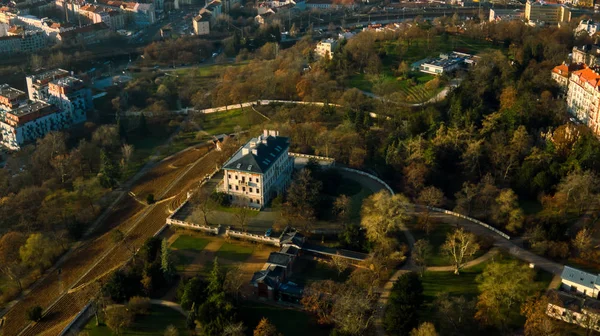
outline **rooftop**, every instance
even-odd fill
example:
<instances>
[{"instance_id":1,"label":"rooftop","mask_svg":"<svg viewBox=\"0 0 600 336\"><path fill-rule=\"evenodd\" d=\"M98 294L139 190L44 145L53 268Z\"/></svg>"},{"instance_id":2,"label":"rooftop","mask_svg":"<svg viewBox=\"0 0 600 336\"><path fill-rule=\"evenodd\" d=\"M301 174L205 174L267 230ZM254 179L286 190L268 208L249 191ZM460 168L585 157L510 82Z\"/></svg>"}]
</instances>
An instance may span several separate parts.
<instances>
[{"instance_id":1,"label":"rooftop","mask_svg":"<svg viewBox=\"0 0 600 336\"><path fill-rule=\"evenodd\" d=\"M561 275L561 279L573 282L581 285L587 287L594 287L598 280L598 275L593 274L589 273L567 266L565 266Z\"/></svg>"},{"instance_id":2,"label":"rooftop","mask_svg":"<svg viewBox=\"0 0 600 336\"><path fill-rule=\"evenodd\" d=\"M70 73L66 70L61 69L57 68L58 69L54 69L39 73L39 74L32 75L30 76L32 80L32 81L37 82L35 81L42 82L52 79L52 80L58 77L62 77L70 75L68 74Z\"/></svg>"},{"instance_id":3,"label":"rooftop","mask_svg":"<svg viewBox=\"0 0 600 336\"><path fill-rule=\"evenodd\" d=\"M235 153L224 165L224 169L264 174L289 146L289 142L288 138L278 136L278 132L265 130L264 134L250 140Z\"/></svg>"},{"instance_id":4,"label":"rooftop","mask_svg":"<svg viewBox=\"0 0 600 336\"><path fill-rule=\"evenodd\" d=\"M592 69L588 67L583 68L585 69L578 70L573 72L573 75L579 77L580 81L589 83L591 86L595 88L599 86L600 82L600 74ZM567 268L566 266L565 269Z\"/></svg>"},{"instance_id":5,"label":"rooftop","mask_svg":"<svg viewBox=\"0 0 600 336\"><path fill-rule=\"evenodd\" d=\"M42 101L29 101L25 104L24 104L17 108L11 110L9 113L18 117L21 117L32 113L37 112L45 108L52 106L52 105Z\"/></svg>"},{"instance_id":6,"label":"rooftop","mask_svg":"<svg viewBox=\"0 0 600 336\"><path fill-rule=\"evenodd\" d=\"M22 95L23 97L26 93L22 91L17 89L13 88L6 84L2 85L0 85L0 96L5 97L10 100L14 99Z\"/></svg>"},{"instance_id":7,"label":"rooftop","mask_svg":"<svg viewBox=\"0 0 600 336\"><path fill-rule=\"evenodd\" d=\"M287 268L288 266L291 262L293 258L291 255L278 252L272 252L269 256L267 263Z\"/></svg>"},{"instance_id":8,"label":"rooftop","mask_svg":"<svg viewBox=\"0 0 600 336\"><path fill-rule=\"evenodd\" d=\"M71 87L76 84L80 84L84 83L79 79L71 76L67 76L69 77L60 78L51 82L52 83L58 86L63 87Z\"/></svg>"}]
</instances>

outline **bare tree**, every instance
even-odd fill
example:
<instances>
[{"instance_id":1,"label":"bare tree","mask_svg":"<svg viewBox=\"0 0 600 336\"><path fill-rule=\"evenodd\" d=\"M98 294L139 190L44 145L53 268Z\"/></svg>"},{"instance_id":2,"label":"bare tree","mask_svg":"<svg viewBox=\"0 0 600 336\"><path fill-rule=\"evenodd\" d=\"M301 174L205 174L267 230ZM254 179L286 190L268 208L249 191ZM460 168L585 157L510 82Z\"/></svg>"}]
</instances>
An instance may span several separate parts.
<instances>
[{"instance_id":1,"label":"bare tree","mask_svg":"<svg viewBox=\"0 0 600 336\"><path fill-rule=\"evenodd\" d=\"M466 231L462 228L458 228L448 234L446 241L441 248L442 252L449 256L453 261L455 268L454 274L459 274L465 262L469 260L479 249L479 245L476 241L476 235Z\"/></svg>"},{"instance_id":2,"label":"bare tree","mask_svg":"<svg viewBox=\"0 0 600 336\"><path fill-rule=\"evenodd\" d=\"M340 275L350 266L350 263L347 258L342 257L342 256L338 254L333 256L332 255L331 262L332 264L337 271L339 276Z\"/></svg>"},{"instance_id":3,"label":"bare tree","mask_svg":"<svg viewBox=\"0 0 600 336\"><path fill-rule=\"evenodd\" d=\"M424 206L424 215L419 218L419 226L429 235L431 228L430 211L431 213L430 207L438 207L442 205L444 201L444 194L440 189L430 186L423 189L419 194L417 201L420 205Z\"/></svg>"},{"instance_id":4,"label":"bare tree","mask_svg":"<svg viewBox=\"0 0 600 336\"><path fill-rule=\"evenodd\" d=\"M237 264L228 269L225 276L224 289L235 298L238 299L242 291L242 289L247 280L246 281L245 275L242 269L241 265Z\"/></svg>"},{"instance_id":5,"label":"bare tree","mask_svg":"<svg viewBox=\"0 0 600 336\"><path fill-rule=\"evenodd\" d=\"M344 222L348 220L350 215L351 209L351 199L347 196L343 194L342 194L335 199L333 206L334 213L337 217L339 220L344 221Z\"/></svg>"},{"instance_id":6,"label":"bare tree","mask_svg":"<svg viewBox=\"0 0 600 336\"><path fill-rule=\"evenodd\" d=\"M412 249L412 256L413 260L420 270L422 276L427 266L427 258L431 255L432 248L428 241L423 239L419 239L421 240L416 241Z\"/></svg>"},{"instance_id":7,"label":"bare tree","mask_svg":"<svg viewBox=\"0 0 600 336\"><path fill-rule=\"evenodd\" d=\"M123 144L123 146L121 147L123 167L126 167L129 163L133 154L134 150L134 146L130 144Z\"/></svg>"},{"instance_id":8,"label":"bare tree","mask_svg":"<svg viewBox=\"0 0 600 336\"><path fill-rule=\"evenodd\" d=\"M593 243L592 230L584 226L576 235L572 241L573 246L575 247L582 258L586 259L594 253L592 253Z\"/></svg>"},{"instance_id":9,"label":"bare tree","mask_svg":"<svg viewBox=\"0 0 600 336\"><path fill-rule=\"evenodd\" d=\"M124 329L130 326L133 322L133 314L127 310L127 308L123 306L115 306L110 309L106 310L105 324L116 334L120 335Z\"/></svg>"},{"instance_id":10,"label":"bare tree","mask_svg":"<svg viewBox=\"0 0 600 336\"><path fill-rule=\"evenodd\" d=\"M245 233L246 229L246 226L248 223L250 219L252 212L252 210L245 208L240 208L235 214L236 222L241 228Z\"/></svg>"},{"instance_id":11,"label":"bare tree","mask_svg":"<svg viewBox=\"0 0 600 336\"><path fill-rule=\"evenodd\" d=\"M202 188L191 197L190 201L194 208L192 215L192 220L196 221L200 220L203 225L209 225L208 217L209 217L211 213L215 211L218 205L216 201L211 197L211 192L206 189Z\"/></svg>"}]
</instances>

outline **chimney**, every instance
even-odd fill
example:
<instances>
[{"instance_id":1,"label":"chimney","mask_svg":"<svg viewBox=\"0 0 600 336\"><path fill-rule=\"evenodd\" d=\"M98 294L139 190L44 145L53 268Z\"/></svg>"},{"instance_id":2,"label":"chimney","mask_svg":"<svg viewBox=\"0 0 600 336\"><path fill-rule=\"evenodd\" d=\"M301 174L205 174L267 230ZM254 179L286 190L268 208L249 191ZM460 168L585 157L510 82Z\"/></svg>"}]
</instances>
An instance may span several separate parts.
<instances>
[{"instance_id":1,"label":"chimney","mask_svg":"<svg viewBox=\"0 0 600 336\"><path fill-rule=\"evenodd\" d=\"M264 129L263 131L263 135L265 138L269 136L269 134L267 133L269 133L267 129Z\"/></svg>"},{"instance_id":2,"label":"chimney","mask_svg":"<svg viewBox=\"0 0 600 336\"><path fill-rule=\"evenodd\" d=\"M252 154L254 155L258 155L257 150L257 148L253 148L252 150Z\"/></svg>"},{"instance_id":3,"label":"chimney","mask_svg":"<svg viewBox=\"0 0 600 336\"><path fill-rule=\"evenodd\" d=\"M246 155L249 154L250 150L249 149L244 147L243 149L242 147L242 155Z\"/></svg>"}]
</instances>

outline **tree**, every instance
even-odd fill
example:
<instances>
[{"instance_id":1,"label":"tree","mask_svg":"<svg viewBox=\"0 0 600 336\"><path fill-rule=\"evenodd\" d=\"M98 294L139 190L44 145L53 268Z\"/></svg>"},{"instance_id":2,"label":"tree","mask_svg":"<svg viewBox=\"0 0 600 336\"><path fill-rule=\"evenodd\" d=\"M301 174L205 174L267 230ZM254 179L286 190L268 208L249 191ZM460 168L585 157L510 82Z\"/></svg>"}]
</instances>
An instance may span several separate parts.
<instances>
[{"instance_id":1,"label":"tree","mask_svg":"<svg viewBox=\"0 0 600 336\"><path fill-rule=\"evenodd\" d=\"M349 219L351 212L351 207L352 205L351 198L343 194L335 199L333 206L334 215L341 221L345 222Z\"/></svg>"},{"instance_id":2,"label":"tree","mask_svg":"<svg viewBox=\"0 0 600 336\"><path fill-rule=\"evenodd\" d=\"M494 262L486 266L482 274L478 276L480 294L478 298L477 307L477 311L475 317L485 325L490 325L502 328L510 321L513 316L518 315L520 303L521 305L535 289L534 279L535 273L532 269L518 261L507 261L505 262Z\"/></svg>"},{"instance_id":3,"label":"tree","mask_svg":"<svg viewBox=\"0 0 600 336\"><path fill-rule=\"evenodd\" d=\"M419 327L414 329L410 332L410 336L438 336L438 334L433 323L429 322L423 322Z\"/></svg>"},{"instance_id":4,"label":"tree","mask_svg":"<svg viewBox=\"0 0 600 336\"><path fill-rule=\"evenodd\" d=\"M225 275L224 290L237 300L242 292L242 288L247 282L247 280L240 264L236 264L236 265L229 267Z\"/></svg>"},{"instance_id":5,"label":"tree","mask_svg":"<svg viewBox=\"0 0 600 336\"><path fill-rule=\"evenodd\" d=\"M123 146L121 148L122 155L122 159L123 165L122 163L123 168L127 167L130 161L134 151L134 146L130 144L123 144Z\"/></svg>"},{"instance_id":6,"label":"tree","mask_svg":"<svg viewBox=\"0 0 600 336\"><path fill-rule=\"evenodd\" d=\"M417 200L418 204L419 204L425 207L424 212L424 216L419 217L419 226L429 235L431 229L430 212L430 207L438 207L442 205L444 201L444 194L440 189L430 186L425 188L420 192Z\"/></svg>"},{"instance_id":7,"label":"tree","mask_svg":"<svg viewBox=\"0 0 600 336\"><path fill-rule=\"evenodd\" d=\"M409 201L405 196L398 194L392 196L385 191L381 191L364 200L362 207L362 217L361 224L366 230L366 235L369 240L377 244L387 246L391 245L389 234L405 226L405 222L409 219L408 208Z\"/></svg>"},{"instance_id":8,"label":"tree","mask_svg":"<svg viewBox=\"0 0 600 336\"><path fill-rule=\"evenodd\" d=\"M22 266L19 251L20 247L24 245L26 240L24 235L18 232L12 231L0 236L0 271L7 277L16 283L20 291L22 291L22 284L21 280L24 272L24 267Z\"/></svg>"},{"instance_id":9,"label":"tree","mask_svg":"<svg viewBox=\"0 0 600 336\"><path fill-rule=\"evenodd\" d=\"M548 309L549 300L547 296L543 295L543 296L530 298L521 306L521 313L526 319L524 330L525 336L558 336L564 334L556 320L552 318L546 313Z\"/></svg>"},{"instance_id":10,"label":"tree","mask_svg":"<svg viewBox=\"0 0 600 336\"><path fill-rule=\"evenodd\" d=\"M462 228L458 228L448 234L445 242L441 247L441 251L452 259L455 269L454 273L459 274L465 262L467 262L479 249L479 245L474 234L466 231Z\"/></svg>"},{"instance_id":11,"label":"tree","mask_svg":"<svg viewBox=\"0 0 600 336\"><path fill-rule=\"evenodd\" d=\"M417 326L418 320L418 312L423 302L423 289L421 281L416 273L403 273L393 285L390 295L388 306L385 312L383 324L388 333L395 335L407 335L413 328Z\"/></svg>"},{"instance_id":12,"label":"tree","mask_svg":"<svg viewBox=\"0 0 600 336\"><path fill-rule=\"evenodd\" d=\"M223 331L223 336L245 336L246 334L245 332L246 328L243 323L244 322L238 322L236 323L231 323L226 326Z\"/></svg>"},{"instance_id":13,"label":"tree","mask_svg":"<svg viewBox=\"0 0 600 336\"><path fill-rule=\"evenodd\" d=\"M589 170L587 171L576 171L568 174L557 186L557 194L563 194L568 206L575 209L580 214L587 210L592 204L590 201L596 198L600 188L600 180L596 174Z\"/></svg>"},{"instance_id":14,"label":"tree","mask_svg":"<svg viewBox=\"0 0 600 336\"><path fill-rule=\"evenodd\" d=\"M27 314L27 318L29 321L38 322L42 319L42 315L43 311L42 307L38 306L35 306L28 308L26 314Z\"/></svg>"},{"instance_id":15,"label":"tree","mask_svg":"<svg viewBox=\"0 0 600 336\"><path fill-rule=\"evenodd\" d=\"M521 228L524 220L524 215L519 205L517 196L512 189L502 189L500 192L492 209L492 217L496 224L502 224L506 223L505 226L507 230L514 233Z\"/></svg>"},{"instance_id":16,"label":"tree","mask_svg":"<svg viewBox=\"0 0 600 336\"><path fill-rule=\"evenodd\" d=\"M101 166L100 170L99 175L100 184L105 188L115 188L118 184L118 179L120 176L120 172L118 166L114 165L112 161L105 151L101 149L101 155L100 153L101 161Z\"/></svg>"},{"instance_id":17,"label":"tree","mask_svg":"<svg viewBox=\"0 0 600 336\"><path fill-rule=\"evenodd\" d=\"M374 314L375 309L374 304L374 297L369 293L368 289L357 286L351 282L348 282L343 285L343 289L336 296L333 304L331 316L337 330L346 335L364 335L366 331L371 325L375 317Z\"/></svg>"},{"instance_id":18,"label":"tree","mask_svg":"<svg viewBox=\"0 0 600 336\"><path fill-rule=\"evenodd\" d=\"M134 317L132 313L124 306L115 306L106 310L105 315L105 323L115 334L120 335L123 331L123 330L132 325Z\"/></svg>"},{"instance_id":19,"label":"tree","mask_svg":"<svg viewBox=\"0 0 600 336\"><path fill-rule=\"evenodd\" d=\"M578 253L585 259L588 259L594 255L592 250L593 246L593 241L592 230L586 227L584 227L578 232L572 242L573 246L577 249Z\"/></svg>"},{"instance_id":20,"label":"tree","mask_svg":"<svg viewBox=\"0 0 600 336\"><path fill-rule=\"evenodd\" d=\"M192 215L192 220L195 222L199 222L204 225L209 225L208 218L213 211L218 207L218 203L214 199L212 196L211 191L206 188L201 188L191 197L190 202L194 207Z\"/></svg>"},{"instance_id":21,"label":"tree","mask_svg":"<svg viewBox=\"0 0 600 336\"><path fill-rule=\"evenodd\" d=\"M253 333L254 336L281 336L281 334L279 333L274 325L270 323L268 319L263 317L255 329Z\"/></svg>"},{"instance_id":22,"label":"tree","mask_svg":"<svg viewBox=\"0 0 600 336\"><path fill-rule=\"evenodd\" d=\"M179 332L177 328L173 325L169 325L165 330L166 331L162 334L165 336L179 336Z\"/></svg>"},{"instance_id":23,"label":"tree","mask_svg":"<svg viewBox=\"0 0 600 336\"><path fill-rule=\"evenodd\" d=\"M100 147L105 150L111 151L112 149L116 149L120 144L119 128L115 125L102 125L96 129L92 135L92 142L96 144Z\"/></svg>"},{"instance_id":24,"label":"tree","mask_svg":"<svg viewBox=\"0 0 600 336\"><path fill-rule=\"evenodd\" d=\"M315 281L306 286L301 301L301 303L307 311L316 315L318 324L330 324L333 322L332 317L333 303L336 296L342 289L341 285L331 280L324 280L320 281Z\"/></svg>"},{"instance_id":25,"label":"tree","mask_svg":"<svg viewBox=\"0 0 600 336\"><path fill-rule=\"evenodd\" d=\"M55 258L57 258L62 252L62 248L58 242L45 236L40 233L35 233L30 235L24 245L20 247L19 254L23 264L33 268L44 269L50 267Z\"/></svg>"},{"instance_id":26,"label":"tree","mask_svg":"<svg viewBox=\"0 0 600 336\"><path fill-rule=\"evenodd\" d=\"M198 306L207 299L207 295L206 290L207 284L202 278L198 277L194 277L185 282L180 285L181 290L177 292L181 292L179 301L182 308L186 310L191 310L194 305Z\"/></svg>"},{"instance_id":27,"label":"tree","mask_svg":"<svg viewBox=\"0 0 600 336\"><path fill-rule=\"evenodd\" d=\"M444 335L462 335L467 334L474 324L473 317L475 314L475 300L468 301L464 296L451 296L447 293L443 293L434 300L433 306L437 308L437 315Z\"/></svg>"},{"instance_id":28,"label":"tree","mask_svg":"<svg viewBox=\"0 0 600 336\"><path fill-rule=\"evenodd\" d=\"M239 208L241 209L237 209L237 211L234 215L237 223L241 227L242 231L246 231L246 226L248 223L250 219L252 214L252 210L245 208Z\"/></svg>"},{"instance_id":29,"label":"tree","mask_svg":"<svg viewBox=\"0 0 600 336\"><path fill-rule=\"evenodd\" d=\"M166 239L163 239L161 243L161 269L165 278L168 282L172 281L176 273L172 258L171 252Z\"/></svg>"},{"instance_id":30,"label":"tree","mask_svg":"<svg viewBox=\"0 0 600 336\"><path fill-rule=\"evenodd\" d=\"M134 296L129 301L127 305L127 309L134 315L143 315L147 314L151 306L150 299L146 297Z\"/></svg>"},{"instance_id":31,"label":"tree","mask_svg":"<svg viewBox=\"0 0 600 336\"><path fill-rule=\"evenodd\" d=\"M345 258L339 255L335 255L331 257L331 262L334 267L337 271L338 272L338 276L346 270L350 265L350 263L347 258Z\"/></svg>"},{"instance_id":32,"label":"tree","mask_svg":"<svg viewBox=\"0 0 600 336\"><path fill-rule=\"evenodd\" d=\"M428 241L423 239L419 239L421 240L416 241L412 249L412 257L415 265L419 267L421 271L422 276L427 266L427 259L431 254L432 248Z\"/></svg>"},{"instance_id":33,"label":"tree","mask_svg":"<svg viewBox=\"0 0 600 336\"><path fill-rule=\"evenodd\" d=\"M397 71L398 75L403 78L407 78L410 71L410 67L406 61L402 61L399 65Z\"/></svg>"},{"instance_id":34,"label":"tree","mask_svg":"<svg viewBox=\"0 0 600 336\"><path fill-rule=\"evenodd\" d=\"M323 183L315 178L310 169L302 169L294 179L287 191L287 201L285 205L284 211L289 218L300 220L307 223L313 220L316 215L316 211L320 201L320 195Z\"/></svg>"}]
</instances>

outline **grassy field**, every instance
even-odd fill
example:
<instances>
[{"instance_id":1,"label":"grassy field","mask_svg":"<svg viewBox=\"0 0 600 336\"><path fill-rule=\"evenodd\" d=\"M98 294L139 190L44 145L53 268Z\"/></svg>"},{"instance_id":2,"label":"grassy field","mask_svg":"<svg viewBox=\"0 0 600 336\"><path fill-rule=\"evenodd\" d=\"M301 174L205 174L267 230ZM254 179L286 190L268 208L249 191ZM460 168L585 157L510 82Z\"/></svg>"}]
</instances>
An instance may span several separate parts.
<instances>
[{"instance_id":1,"label":"grassy field","mask_svg":"<svg viewBox=\"0 0 600 336\"><path fill-rule=\"evenodd\" d=\"M181 335L185 335L187 331L185 324L185 317L178 312L170 308L153 305L148 315L141 316L137 318L132 326L121 333L120 335L158 335L164 335L165 329L170 325L174 325L178 330ZM95 326L96 322L94 318L92 318L85 327L83 332L85 332L90 336L99 336L116 335L105 325L101 322L101 326Z\"/></svg>"},{"instance_id":2,"label":"grassy field","mask_svg":"<svg viewBox=\"0 0 600 336\"><path fill-rule=\"evenodd\" d=\"M248 259L249 256L253 253L253 249L249 247L236 244L228 243L230 242L225 242L217 252L217 257L237 262L242 262Z\"/></svg>"},{"instance_id":3,"label":"grassy field","mask_svg":"<svg viewBox=\"0 0 600 336\"><path fill-rule=\"evenodd\" d=\"M175 240L171 246L172 248L182 250L202 251L209 242L209 240L204 238L194 237L185 235L181 235Z\"/></svg>"},{"instance_id":4,"label":"grassy field","mask_svg":"<svg viewBox=\"0 0 600 336\"><path fill-rule=\"evenodd\" d=\"M330 332L329 328L318 325L313 317L302 311L287 309L277 306L273 306L252 302L244 302L239 308L238 314L240 318L244 323L247 328L246 335L252 335L254 330L262 318L266 318L275 325L279 332L286 336L303 336L307 335L314 336L327 336Z\"/></svg>"}]
</instances>

